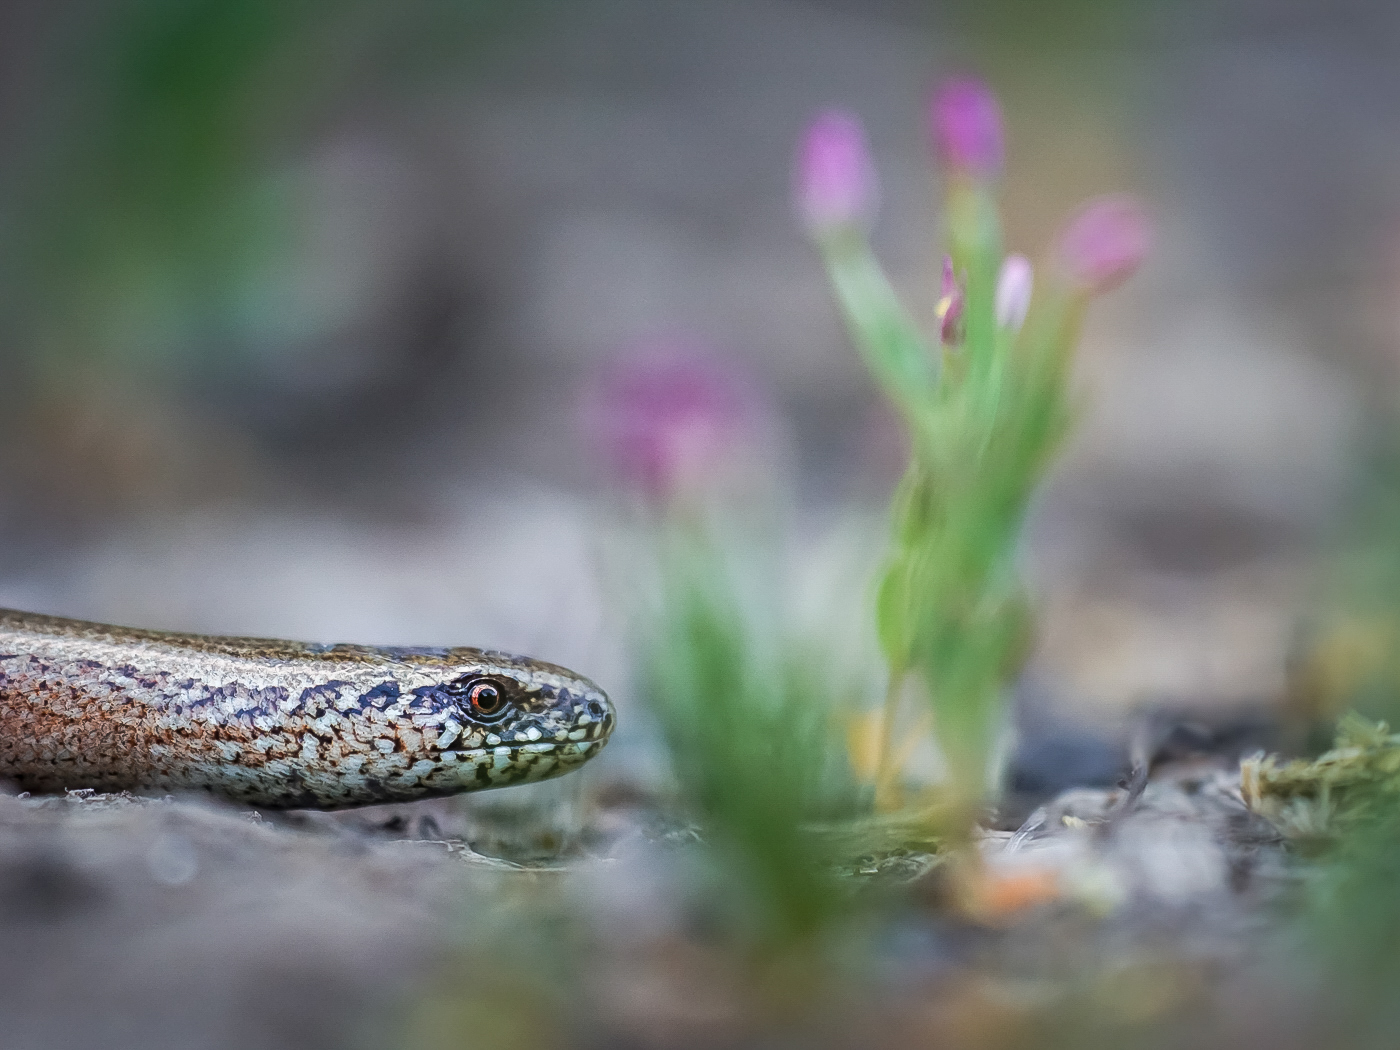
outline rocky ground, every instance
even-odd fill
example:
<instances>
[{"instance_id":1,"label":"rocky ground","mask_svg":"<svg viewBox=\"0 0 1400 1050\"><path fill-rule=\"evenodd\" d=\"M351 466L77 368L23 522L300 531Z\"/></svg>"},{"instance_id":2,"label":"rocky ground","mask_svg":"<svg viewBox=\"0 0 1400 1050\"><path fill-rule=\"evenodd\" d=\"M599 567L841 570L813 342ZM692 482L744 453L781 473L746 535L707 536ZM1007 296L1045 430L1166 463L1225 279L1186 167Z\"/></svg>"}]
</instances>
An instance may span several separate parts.
<instances>
[{"instance_id":1,"label":"rocky ground","mask_svg":"<svg viewBox=\"0 0 1400 1050\"><path fill-rule=\"evenodd\" d=\"M710 1039L747 1045L774 1022L755 1018L753 1000L692 913L696 835L649 800L593 791L565 780L523 796L435 802L331 814L261 814L203 800L71 793L63 798L0 797L0 1004L7 1047L265 1048L511 1045L696 1045ZM1066 980L1092 981L1104 973L1171 973L1172 989L1109 1006L1170 1014L1204 974L1239 970L1262 952L1270 907L1296 879L1278 834L1244 807L1229 763L1207 758L1159 770L1139 796L1124 788L1070 790L1038 808L1018 831L988 831L981 846L995 889L968 918L952 919L943 867L934 855L904 852L855 859L846 876L863 892L896 891L897 900L850 949L860 977L821 1013L833 1027L806 1037L842 1045L876 1013L888 1038L907 1028L949 1034L947 1011L961 1012L965 1046L987 1045L1005 1019L997 997L1064 994Z\"/></svg>"}]
</instances>

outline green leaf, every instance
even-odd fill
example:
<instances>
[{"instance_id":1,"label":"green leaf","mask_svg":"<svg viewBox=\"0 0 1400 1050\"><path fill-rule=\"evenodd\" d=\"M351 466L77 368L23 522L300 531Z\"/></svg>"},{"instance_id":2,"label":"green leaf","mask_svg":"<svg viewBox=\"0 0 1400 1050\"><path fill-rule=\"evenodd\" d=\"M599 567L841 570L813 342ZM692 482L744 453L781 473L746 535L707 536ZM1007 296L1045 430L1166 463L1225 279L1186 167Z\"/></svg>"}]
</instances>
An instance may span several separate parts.
<instances>
[{"instance_id":1,"label":"green leaf","mask_svg":"<svg viewBox=\"0 0 1400 1050\"><path fill-rule=\"evenodd\" d=\"M936 389L940 359L932 353L900 302L865 240L849 237L823 243L826 264L853 339L883 391L911 419Z\"/></svg>"}]
</instances>

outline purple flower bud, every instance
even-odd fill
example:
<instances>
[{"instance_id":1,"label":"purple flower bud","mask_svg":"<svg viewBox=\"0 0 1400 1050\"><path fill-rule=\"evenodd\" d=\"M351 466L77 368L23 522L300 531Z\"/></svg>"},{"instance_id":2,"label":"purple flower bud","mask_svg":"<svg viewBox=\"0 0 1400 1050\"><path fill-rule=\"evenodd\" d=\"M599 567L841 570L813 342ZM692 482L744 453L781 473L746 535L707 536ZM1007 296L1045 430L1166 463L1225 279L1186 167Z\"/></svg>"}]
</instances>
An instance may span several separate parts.
<instances>
[{"instance_id":1,"label":"purple flower bud","mask_svg":"<svg viewBox=\"0 0 1400 1050\"><path fill-rule=\"evenodd\" d=\"M998 278L995 296L995 314L998 326L1019 332L1028 312L1033 288L1033 267L1024 255L1012 254L1004 259Z\"/></svg>"},{"instance_id":2,"label":"purple flower bud","mask_svg":"<svg viewBox=\"0 0 1400 1050\"><path fill-rule=\"evenodd\" d=\"M963 317L965 305L965 294L956 277L951 257L944 256L940 298L936 308L936 315L940 324L940 336L943 343L949 346L960 345L963 337Z\"/></svg>"},{"instance_id":3,"label":"purple flower bud","mask_svg":"<svg viewBox=\"0 0 1400 1050\"><path fill-rule=\"evenodd\" d=\"M795 171L794 194L800 219L813 235L822 235L844 227L866 225L874 216L877 193L877 182L864 131L858 119L849 112L833 109L824 112L810 125L801 143Z\"/></svg>"},{"instance_id":4,"label":"purple flower bud","mask_svg":"<svg viewBox=\"0 0 1400 1050\"><path fill-rule=\"evenodd\" d=\"M1135 198L1127 195L1116 195L1096 199L1086 204L1061 235L1058 248L1058 256L1072 283L1085 292L1103 293L1123 282L1138 268L1147 253L1151 237L1150 225L1142 208Z\"/></svg>"},{"instance_id":5,"label":"purple flower bud","mask_svg":"<svg viewBox=\"0 0 1400 1050\"><path fill-rule=\"evenodd\" d=\"M666 339L622 359L604 376L588 406L588 421L620 478L652 498L665 499L701 485L731 458L742 438L753 429L756 401L739 373L711 355L682 340Z\"/></svg>"},{"instance_id":6,"label":"purple flower bud","mask_svg":"<svg viewBox=\"0 0 1400 1050\"><path fill-rule=\"evenodd\" d=\"M995 179L1002 170L1004 155L1004 137L1001 110L995 95L985 83L976 78L959 78L944 83L934 96L930 110L930 122L933 140L944 163L979 180Z\"/></svg>"}]
</instances>

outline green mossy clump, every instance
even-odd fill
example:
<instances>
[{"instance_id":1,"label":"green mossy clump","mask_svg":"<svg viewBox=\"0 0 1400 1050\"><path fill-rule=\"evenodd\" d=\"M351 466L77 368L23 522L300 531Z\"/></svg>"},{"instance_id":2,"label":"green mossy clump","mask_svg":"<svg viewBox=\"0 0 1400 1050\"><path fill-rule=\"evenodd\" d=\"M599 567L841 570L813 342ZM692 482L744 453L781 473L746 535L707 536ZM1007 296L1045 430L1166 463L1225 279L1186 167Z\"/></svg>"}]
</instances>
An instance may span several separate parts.
<instances>
[{"instance_id":1,"label":"green mossy clump","mask_svg":"<svg viewBox=\"0 0 1400 1050\"><path fill-rule=\"evenodd\" d=\"M1329 839L1400 806L1400 734L1392 733L1386 722L1373 722L1355 713L1347 715L1339 724L1333 748L1314 760L1280 761L1276 755L1262 755L1247 759L1241 764L1241 792L1247 804L1294 839Z\"/></svg>"}]
</instances>

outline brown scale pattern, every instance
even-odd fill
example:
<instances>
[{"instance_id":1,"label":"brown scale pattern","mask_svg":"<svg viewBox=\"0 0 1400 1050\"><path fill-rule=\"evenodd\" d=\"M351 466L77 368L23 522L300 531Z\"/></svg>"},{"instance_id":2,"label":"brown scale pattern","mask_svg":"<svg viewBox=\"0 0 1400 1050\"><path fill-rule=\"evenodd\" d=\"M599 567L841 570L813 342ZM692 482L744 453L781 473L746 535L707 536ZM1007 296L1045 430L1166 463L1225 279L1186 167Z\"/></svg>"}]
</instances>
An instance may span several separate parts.
<instances>
[{"instance_id":1,"label":"brown scale pattern","mask_svg":"<svg viewBox=\"0 0 1400 1050\"><path fill-rule=\"evenodd\" d=\"M577 767L602 748L615 722L611 703L595 684L561 667L493 651L326 646L261 639L205 637L117 627L0 610L0 776L36 793L86 787L110 791L203 791L258 806L327 808L437 796L553 777ZM507 700L502 710L487 718L474 711L461 691L479 678L489 679Z\"/></svg>"}]
</instances>

